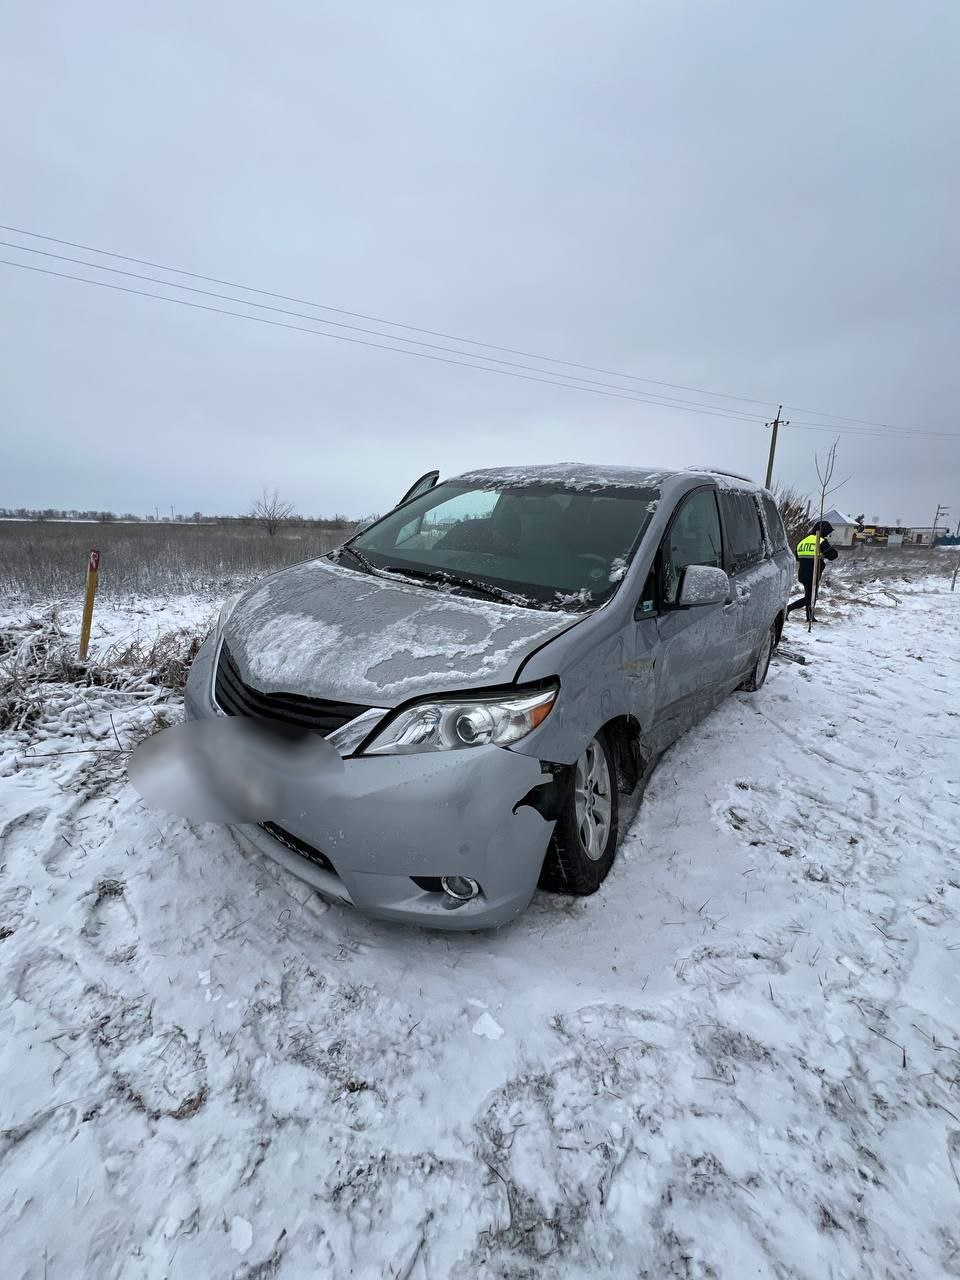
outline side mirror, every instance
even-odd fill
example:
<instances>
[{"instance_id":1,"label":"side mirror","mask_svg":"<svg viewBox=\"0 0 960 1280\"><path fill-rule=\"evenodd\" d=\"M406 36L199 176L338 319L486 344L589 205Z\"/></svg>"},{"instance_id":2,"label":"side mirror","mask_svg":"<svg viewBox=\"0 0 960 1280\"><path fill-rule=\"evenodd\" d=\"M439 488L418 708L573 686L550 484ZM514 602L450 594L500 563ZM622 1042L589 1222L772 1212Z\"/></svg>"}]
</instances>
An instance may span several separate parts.
<instances>
[{"instance_id":1,"label":"side mirror","mask_svg":"<svg viewBox=\"0 0 960 1280\"><path fill-rule=\"evenodd\" d=\"M684 608L711 605L725 602L731 597L731 585L729 577L725 571L716 567L691 565L684 570L677 602L679 607Z\"/></svg>"}]
</instances>

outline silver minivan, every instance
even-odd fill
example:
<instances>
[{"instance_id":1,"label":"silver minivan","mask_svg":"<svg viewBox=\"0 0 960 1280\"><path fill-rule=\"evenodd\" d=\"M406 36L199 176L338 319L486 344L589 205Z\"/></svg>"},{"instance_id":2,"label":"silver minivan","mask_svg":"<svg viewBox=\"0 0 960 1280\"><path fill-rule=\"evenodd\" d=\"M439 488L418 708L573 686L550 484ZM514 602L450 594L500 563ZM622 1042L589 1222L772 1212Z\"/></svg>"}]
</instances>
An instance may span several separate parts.
<instances>
[{"instance_id":1,"label":"silver minivan","mask_svg":"<svg viewBox=\"0 0 960 1280\"><path fill-rule=\"evenodd\" d=\"M439 483L436 471L419 480L397 507L326 556L279 571L227 603L193 665L185 694L188 717L244 716L282 722L292 733L323 736L340 757L334 786L298 774L271 820L235 827L242 839L330 897L381 918L455 930L499 926L524 910L537 887L580 895L597 891L611 868L619 839L653 765L669 744L733 690L761 688L783 624L795 566L773 496L747 479L717 471L558 465L476 471Z\"/></svg>"}]
</instances>

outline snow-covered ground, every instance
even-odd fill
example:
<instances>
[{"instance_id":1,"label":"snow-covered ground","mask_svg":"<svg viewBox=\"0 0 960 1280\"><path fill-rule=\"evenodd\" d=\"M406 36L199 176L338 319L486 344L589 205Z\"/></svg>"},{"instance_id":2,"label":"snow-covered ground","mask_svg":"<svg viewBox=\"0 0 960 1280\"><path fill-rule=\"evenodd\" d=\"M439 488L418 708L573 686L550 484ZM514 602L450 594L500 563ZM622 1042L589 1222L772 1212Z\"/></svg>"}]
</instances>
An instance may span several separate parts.
<instances>
[{"instance_id":1,"label":"snow-covered ground","mask_svg":"<svg viewBox=\"0 0 960 1280\"><path fill-rule=\"evenodd\" d=\"M152 685L92 688L51 684L25 730L0 735L0 1250L4 1277L528 1277L845 1278L960 1276L960 596L942 575L911 584L862 584L826 606L815 633L791 620L786 643L809 657L806 667L778 661L759 695L737 694L666 755L603 891L587 901L538 896L525 918L499 933L460 937L379 925L311 897L299 883L242 853L222 830L149 813L124 782L118 745L145 731L167 695ZM100 646L209 617L213 603L199 598L101 614Z\"/></svg>"}]
</instances>

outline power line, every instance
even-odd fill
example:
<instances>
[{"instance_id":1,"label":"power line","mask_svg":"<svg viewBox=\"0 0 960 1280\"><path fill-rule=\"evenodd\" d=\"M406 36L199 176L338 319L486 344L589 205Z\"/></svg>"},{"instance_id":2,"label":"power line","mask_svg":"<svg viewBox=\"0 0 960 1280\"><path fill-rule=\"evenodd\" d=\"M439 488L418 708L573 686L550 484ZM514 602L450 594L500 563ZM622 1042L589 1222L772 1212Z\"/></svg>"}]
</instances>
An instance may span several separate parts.
<instances>
[{"instance_id":1,"label":"power line","mask_svg":"<svg viewBox=\"0 0 960 1280\"><path fill-rule=\"evenodd\" d=\"M543 384L687 412L697 412L713 416L753 423L756 419L724 410L698 407L693 409L659 401L626 391L616 392L570 382L562 382L487 365L471 363L425 352L414 351L339 334L325 332L304 326L200 303L84 277L0 258L0 264L58 278L183 306L192 309L241 319L266 325L306 333L315 336L477 370Z\"/></svg>"},{"instance_id":2,"label":"power line","mask_svg":"<svg viewBox=\"0 0 960 1280\"><path fill-rule=\"evenodd\" d=\"M800 423L790 419L787 423L781 422L781 427L787 426L789 431L816 431L834 435L848 435L880 440L901 441L908 439L925 439L932 436L945 436L952 438L960 439L960 434L954 437L949 437L947 433L938 433L921 429L906 431L899 433L895 431L821 424Z\"/></svg>"},{"instance_id":3,"label":"power line","mask_svg":"<svg viewBox=\"0 0 960 1280\"><path fill-rule=\"evenodd\" d=\"M829 424L820 424L790 420L789 425L791 429L819 431L846 434L862 435L882 439L938 438L949 439L960 439L960 433L954 433L925 428L914 429L893 427L881 429L850 427L842 427Z\"/></svg>"},{"instance_id":4,"label":"power line","mask_svg":"<svg viewBox=\"0 0 960 1280\"><path fill-rule=\"evenodd\" d=\"M522 364L514 369L503 369L491 364L474 364L480 360L491 360L485 356L475 356L470 352L459 352L453 348L441 347L439 351L453 351L454 355L467 356L466 360L458 360L424 351L416 351L386 343L375 342L338 333L330 333L281 320L269 320L267 316L249 315L245 312L169 296L163 293L152 293L146 289L136 289L120 284L111 284L106 280L92 280L84 276L0 258L1 265L82 284L88 284L117 293L126 293L160 302L172 302L195 311L205 311L215 315L233 316L236 320L250 320L276 328L311 334L316 338L328 338L362 347L370 347L383 351L391 351L403 356L413 356L447 365L456 365L466 369L471 369L542 384L546 387L561 387L591 394L690 413L701 413L708 416L757 425L763 419L717 406L706 406L669 397L661 398L626 388L614 388L614 384L596 384L586 379L586 385L566 374L558 374L552 378L543 378L535 371L521 372L517 369L531 369ZM825 431L832 434L869 436L874 439L901 439L905 437L893 434L898 429L874 430L852 426L830 426L814 424L810 422L791 422L798 430ZM132 275L137 279L153 280L167 288L182 289L187 286L123 271L122 275ZM301 316L299 312L282 312L319 324L329 324L319 316ZM263 308L262 303L231 300L223 294L211 294L235 302L240 306ZM936 431L902 431L908 436L947 435ZM270 311L283 311L278 307L269 307ZM387 334L375 334L379 337L394 337ZM203 289L196 289L196 293L208 293ZM551 370L539 370L541 375ZM373 330L359 330L370 334Z\"/></svg>"},{"instance_id":5,"label":"power line","mask_svg":"<svg viewBox=\"0 0 960 1280\"><path fill-rule=\"evenodd\" d=\"M530 352L390 320L223 279L88 245L0 223L0 230L100 255L201 281L311 308L425 335L542 362L647 384L704 396L770 407L770 401L653 379L560 358ZM915 429L846 416L793 405L785 405L789 410L860 426L922 434L924 429ZM542 370L547 374L556 371Z\"/></svg>"},{"instance_id":6,"label":"power line","mask_svg":"<svg viewBox=\"0 0 960 1280\"><path fill-rule=\"evenodd\" d=\"M23 246L0 239L0 246L31 253L81 266L199 295L288 316L338 328L452 354L465 356L469 360L481 360L533 373L548 373L557 378L571 379L571 385L587 384L609 390L625 391L641 402L687 407L698 410L715 409L721 414L749 421L759 420L756 415L742 415L720 406L701 406L697 403L663 395L655 400L646 398L651 394L614 384L549 370L540 370L535 367L495 357L484 356L459 349L390 334L262 303L248 301L231 295L165 280L161 278L27 246Z\"/></svg>"},{"instance_id":7,"label":"power line","mask_svg":"<svg viewBox=\"0 0 960 1280\"><path fill-rule=\"evenodd\" d=\"M794 405L785 404L783 407L797 412L810 414L824 418L831 418L843 422L879 428L884 430L901 432L910 434L927 431L925 428L913 428L900 425L883 423L819 411L815 409L805 408Z\"/></svg>"},{"instance_id":8,"label":"power line","mask_svg":"<svg viewBox=\"0 0 960 1280\"><path fill-rule=\"evenodd\" d=\"M0 264L50 276L189 307L355 344L541 383L666 408L754 424L764 422L763 418L717 405L709 405L641 391L636 389L519 363L335 321L150 276L6 241L0 239L0 245L88 268L156 284L163 288L178 290L305 320L312 324L331 326L386 339L387 343L372 342L293 324L268 320L264 317L201 304L163 294L111 284L107 282L0 258ZM923 437L960 438L958 434L926 429L914 430L897 427L842 427L822 424L790 422L790 426L803 430L814 430L876 438L902 437ZM446 353L442 356L392 345L395 341ZM449 359L452 354L466 359Z\"/></svg>"},{"instance_id":9,"label":"power line","mask_svg":"<svg viewBox=\"0 0 960 1280\"><path fill-rule=\"evenodd\" d=\"M463 336L416 326L263 289L83 244L0 223L0 230L6 231L160 270L278 300L306 306L409 331L520 357L601 374L608 377L618 377L696 394L768 406L769 401L711 391L687 385L651 379L628 373L623 373L568 360L488 343Z\"/></svg>"}]
</instances>

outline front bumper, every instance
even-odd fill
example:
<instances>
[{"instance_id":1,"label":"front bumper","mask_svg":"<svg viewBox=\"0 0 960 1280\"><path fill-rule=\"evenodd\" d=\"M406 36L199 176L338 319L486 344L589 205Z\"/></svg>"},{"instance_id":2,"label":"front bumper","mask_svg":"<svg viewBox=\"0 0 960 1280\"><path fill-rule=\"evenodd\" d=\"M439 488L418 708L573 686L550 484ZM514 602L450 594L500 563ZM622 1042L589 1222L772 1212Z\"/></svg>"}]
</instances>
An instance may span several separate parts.
<instances>
[{"instance_id":1,"label":"front bumper","mask_svg":"<svg viewBox=\"0 0 960 1280\"><path fill-rule=\"evenodd\" d=\"M308 883L326 898L346 903L373 917L447 929L475 929L500 926L524 911L534 892L554 825L522 800L533 789L550 780L536 759L489 745L462 751L347 759L335 794L316 795L307 780L291 783L284 813L275 816L277 826L324 854L334 870L324 869L254 824L234 828L243 841ZM198 653L188 679L185 698L188 719L199 719L219 715L210 697L215 649L209 638ZM418 886L412 878L429 879L454 875L468 876L478 882L482 892L469 902L457 903L441 892Z\"/></svg>"}]
</instances>

